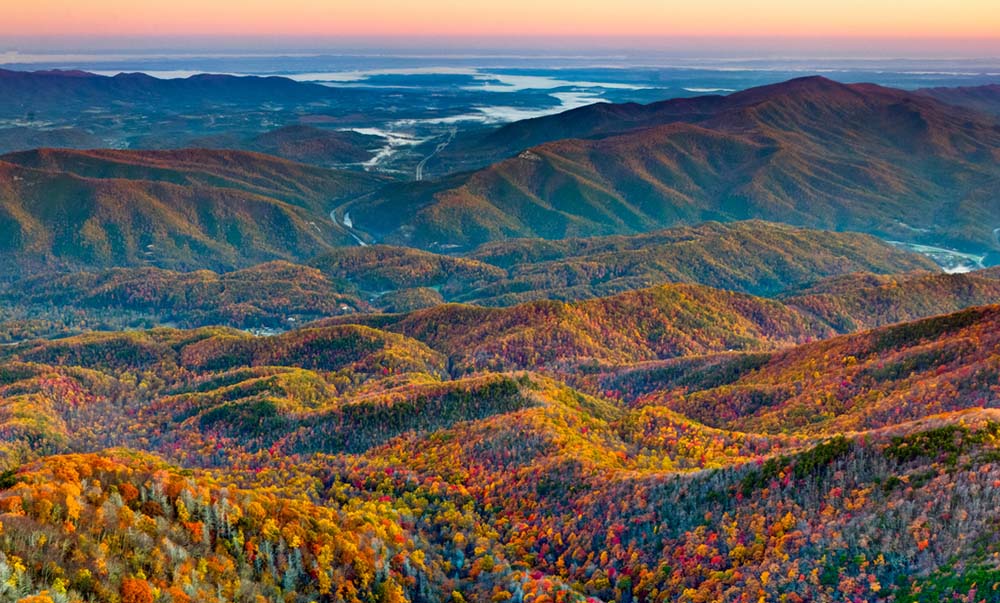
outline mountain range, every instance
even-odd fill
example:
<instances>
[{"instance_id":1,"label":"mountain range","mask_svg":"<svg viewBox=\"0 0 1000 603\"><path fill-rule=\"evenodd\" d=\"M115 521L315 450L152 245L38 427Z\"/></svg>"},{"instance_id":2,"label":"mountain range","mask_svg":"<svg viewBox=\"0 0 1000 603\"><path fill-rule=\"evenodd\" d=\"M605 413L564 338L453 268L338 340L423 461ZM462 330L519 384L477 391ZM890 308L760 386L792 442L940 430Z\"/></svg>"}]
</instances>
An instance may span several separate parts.
<instances>
[{"instance_id":1,"label":"mountain range","mask_svg":"<svg viewBox=\"0 0 1000 603\"><path fill-rule=\"evenodd\" d=\"M37 149L0 155L0 600L21 603L341 602L346 603L628 603L733 601L917 603L1000 600L1000 539L1000 266L999 224L1000 134L991 88L904 91L810 77L744 91L639 105L606 103L509 125L458 130L424 162L429 181L365 171L375 152L372 136L300 123L268 128L179 128L164 139L199 138L201 149ZM262 103L313 103L334 91L275 78L196 77L165 83L146 76L0 72L23 95L0 103L48 102L79 92L78 105L218 107L218 119L240 121Z\"/></svg>"},{"instance_id":2,"label":"mountain range","mask_svg":"<svg viewBox=\"0 0 1000 603\"><path fill-rule=\"evenodd\" d=\"M423 182L393 182L356 172L283 167L309 174L311 188L320 178L344 184L310 206L315 218L335 210L352 221L349 236L336 224L335 236L442 251L467 250L486 242L522 237L554 239L638 233L713 220L724 221L760 219L829 230L864 232L895 241L954 249L996 262L999 251L996 235L998 156L1000 125L995 115L935 99L942 91L907 92L868 84L843 84L814 76L731 94L671 100L649 105L598 104L559 114L462 134L429 159L426 170L489 165ZM321 165L361 164L373 155L371 136L296 125L240 139L239 146ZM5 156L4 162L70 172L77 177L115 171L129 153L48 151L44 163L22 153ZM172 181L168 174L129 172L129 178ZM989 98L990 87L961 91L961 95ZM164 156L183 162L182 155L208 151L180 150ZM249 162L247 154L229 155L234 163ZM206 160L203 172L209 172L222 162ZM205 146L227 146L222 140L208 138ZM231 94L262 82L243 82ZM228 91L225 77L212 85Z\"/></svg>"},{"instance_id":3,"label":"mountain range","mask_svg":"<svg viewBox=\"0 0 1000 603\"><path fill-rule=\"evenodd\" d=\"M363 93L341 92L317 84L296 82L287 78L201 74L186 78L164 79L153 77L143 73L124 73L108 76L81 71L38 71L32 72L0 70L0 82L7 93L0 105L0 111L17 115L32 112L38 115L99 107L108 108L125 105L191 107L208 105L242 107L280 99L284 102L313 102L336 97L346 97Z\"/></svg>"},{"instance_id":4,"label":"mountain range","mask_svg":"<svg viewBox=\"0 0 1000 603\"><path fill-rule=\"evenodd\" d=\"M600 105L507 126L474 143L490 157L508 157L485 168L416 185L396 184L348 204L355 226L381 241L436 249L465 248L488 241L512 237L556 238L632 233L708 220L763 219L825 229L862 231L897 240L958 248L983 254L996 248L998 161L1000 125L993 116L945 104L920 94L863 84L844 85L816 76L718 97L684 99L649 105ZM459 144L453 152L476 156Z\"/></svg>"}]
</instances>

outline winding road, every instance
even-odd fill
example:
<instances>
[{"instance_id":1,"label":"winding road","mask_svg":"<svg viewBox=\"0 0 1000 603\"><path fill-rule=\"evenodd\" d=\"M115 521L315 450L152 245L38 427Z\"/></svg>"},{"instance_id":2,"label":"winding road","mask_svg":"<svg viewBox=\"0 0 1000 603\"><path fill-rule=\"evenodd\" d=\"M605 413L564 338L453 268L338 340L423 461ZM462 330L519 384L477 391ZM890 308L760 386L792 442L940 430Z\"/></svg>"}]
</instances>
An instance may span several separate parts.
<instances>
[{"instance_id":1,"label":"winding road","mask_svg":"<svg viewBox=\"0 0 1000 603\"><path fill-rule=\"evenodd\" d=\"M353 221L350 217L350 212L346 211L345 212L342 220L338 220L337 216L338 208L331 210L330 215L331 220L336 224L343 226L351 237L361 246L365 247L369 245L353 231Z\"/></svg>"},{"instance_id":2,"label":"winding road","mask_svg":"<svg viewBox=\"0 0 1000 603\"><path fill-rule=\"evenodd\" d=\"M353 202L369 197L374 193L369 193L331 210L329 214L330 219L336 224L342 226L348 233L360 246L364 247L369 245L354 231L354 223L347 208ZM452 143L457 134L458 128L451 128L446 139L436 145L435 150L422 159L416 166L415 181L422 181L425 167L429 160L434 157ZM342 218L338 218L338 213L343 209L344 211Z\"/></svg>"},{"instance_id":3,"label":"winding road","mask_svg":"<svg viewBox=\"0 0 1000 603\"><path fill-rule=\"evenodd\" d=\"M417 181L422 181L424 169L428 161L438 154L452 142L455 137L457 132L457 128L452 128L447 139L437 145L434 151L422 159L418 164L416 168L415 179Z\"/></svg>"}]
</instances>

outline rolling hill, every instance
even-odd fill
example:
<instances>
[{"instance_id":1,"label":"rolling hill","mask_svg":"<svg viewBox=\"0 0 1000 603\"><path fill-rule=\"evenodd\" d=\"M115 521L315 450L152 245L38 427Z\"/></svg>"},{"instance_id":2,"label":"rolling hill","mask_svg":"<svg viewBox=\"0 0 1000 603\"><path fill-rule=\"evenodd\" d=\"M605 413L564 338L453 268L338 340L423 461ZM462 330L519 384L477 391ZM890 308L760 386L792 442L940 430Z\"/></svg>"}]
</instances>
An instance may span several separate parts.
<instances>
[{"instance_id":1,"label":"rolling hill","mask_svg":"<svg viewBox=\"0 0 1000 603\"><path fill-rule=\"evenodd\" d=\"M298 323L344 313L370 310L368 304L356 296L354 288L331 280L315 269L282 261L275 261L232 272L218 273L211 271L177 272L153 267L117 268L100 272L77 272L59 275L46 274L18 280L1 292L0 299L11 305L28 307L35 316L58 316L66 312L91 316L96 324L106 322L122 328L126 326L175 324L186 327L222 325L244 328L285 329Z\"/></svg>"},{"instance_id":2,"label":"rolling hill","mask_svg":"<svg viewBox=\"0 0 1000 603\"><path fill-rule=\"evenodd\" d=\"M746 221L731 223L707 223L692 227L679 227L638 235L556 240L518 239L485 244L472 251L467 257L505 269L509 278L451 299L490 305L503 305L540 298L577 299L602 296L672 282L686 282L769 297L829 277L857 272L900 273L918 270L937 271L936 266L926 258L891 247L865 234L827 232L795 228L775 223Z\"/></svg>"},{"instance_id":3,"label":"rolling hill","mask_svg":"<svg viewBox=\"0 0 1000 603\"><path fill-rule=\"evenodd\" d=\"M997 306L987 306L819 342L775 354L766 362L726 384L700 391L696 384L665 403L671 409L714 426L757 433L772 433L796 431L831 434L885 427L946 412L979 407L998 407L1000 401L997 397L998 361L995 342L1000 314ZM640 397L638 404L650 401Z\"/></svg>"},{"instance_id":4,"label":"rolling hill","mask_svg":"<svg viewBox=\"0 0 1000 603\"><path fill-rule=\"evenodd\" d=\"M843 332L875 328L899 322L905 322L942 313L955 312L971 306L987 305L1000 302L1000 280L995 269L962 274L920 274L893 276L879 276L868 274L857 274L823 280L803 290L781 297L786 303L821 319Z\"/></svg>"},{"instance_id":5,"label":"rolling hill","mask_svg":"<svg viewBox=\"0 0 1000 603\"><path fill-rule=\"evenodd\" d=\"M475 291L484 285L504 278L506 273L500 268L472 259L433 253L411 248L377 245L361 247L340 248L311 260L310 264L332 278L339 279L350 283L376 299L387 292L419 288L434 288L443 292L450 297L461 292Z\"/></svg>"},{"instance_id":6,"label":"rolling hill","mask_svg":"<svg viewBox=\"0 0 1000 603\"><path fill-rule=\"evenodd\" d=\"M175 269L229 269L275 259L295 260L315 256L336 245L352 243L350 235L326 216L338 197L356 194L377 183L378 179L361 174L330 171L256 154L231 151L75 151L41 150L0 157L0 245L4 252L2 273L9 275L54 268L99 268L146 265Z\"/></svg>"},{"instance_id":7,"label":"rolling hill","mask_svg":"<svg viewBox=\"0 0 1000 603\"><path fill-rule=\"evenodd\" d=\"M629 364L666 358L702 355L715 352L765 350L899 322L913 320L972 306L1000 303L1000 280L972 273L959 275L919 274L896 278L858 275L844 278L827 294L806 293L777 300L710 288L702 285L671 284L578 302L536 301L503 308L488 308L457 304L448 304L401 314L350 315L330 319L317 324L362 324L403 334L451 356L451 368L456 374L476 370L530 369L552 371L565 377L584 370L579 363L599 366Z\"/></svg>"},{"instance_id":8,"label":"rolling hill","mask_svg":"<svg viewBox=\"0 0 1000 603\"><path fill-rule=\"evenodd\" d=\"M727 224L707 223L692 227L680 227L646 234L559 240L519 239L485 244L464 255L442 255L410 248L380 245L339 249L309 262L332 278L345 280L369 295L376 306L384 293L415 288L433 288L443 300L501 306L539 299L586 299L673 282L685 282L761 295L771 295L834 276L857 272L892 274L919 270L937 271L935 264L920 255L897 249L866 235L798 229L779 224L749 221Z\"/></svg>"},{"instance_id":9,"label":"rolling hill","mask_svg":"<svg viewBox=\"0 0 1000 603\"><path fill-rule=\"evenodd\" d=\"M766 599L793 591L804 599L842 596L920 601L973 592L997 577L990 535L996 500L998 413L987 407L996 381L996 306L765 353L763 363L726 385L627 405L581 393L545 376L488 374L451 381L433 381L445 359L412 340L358 327L307 329L277 338L256 338L220 329L93 335L5 349L0 366L0 405L6 442L0 503L7 584L29 594L59 588L91 598L158 591L211 601L232 599L225 590L240 574L241 592L273 597L293 591L311 598L347 584L351 601L378 600L388 588L404 599L502 599L517 592L572 601L695 597L722 598L749 592ZM742 425L759 424L762 434L711 427L670 409L679 408L729 421L706 410L737 392L771 387L773 399L755 410L731 406ZM876 388L887 393L877 406L852 405L848 395L819 396L823 404L841 403L831 416L794 434L770 433L800 425L802 414L790 412L829 389L863 397ZM382 358L401 353L415 361L394 377L381 377ZM362 336L372 346L351 350L326 343ZM780 386L793 389L805 380L814 385L788 400L777 396ZM59 570L43 571L47 558L64 558ZM203 560L206 572L195 580L184 580ZM34 533L42 545L25 546Z\"/></svg>"},{"instance_id":10,"label":"rolling hill","mask_svg":"<svg viewBox=\"0 0 1000 603\"><path fill-rule=\"evenodd\" d=\"M21 126L0 128L0 153L4 153L42 147L50 148L54 147L69 148L92 148L100 146L102 142L100 138L82 129L71 127L43 129L38 129Z\"/></svg>"},{"instance_id":11,"label":"rolling hill","mask_svg":"<svg viewBox=\"0 0 1000 603\"><path fill-rule=\"evenodd\" d=\"M0 342L87 329L112 330L162 325L189 327L217 325L282 331L311 320L359 312L405 312L455 301L490 306L508 306L541 299L575 300L606 296L661 284L683 282L762 295L789 294L838 276L845 289L855 274L883 275L936 270L932 262L922 256L890 246L866 235L820 232L761 222L743 222L678 228L642 235L556 241L520 240L485 245L466 257L437 254L414 249L379 245L338 247L308 261L309 266L279 260L228 272L200 270L186 272L149 266L30 275L0 287ZM941 308L960 309L954 303L988 303L988 286L977 294L936 299L931 281L917 298L925 301L922 317L938 302ZM831 322L847 314L816 302L817 312Z\"/></svg>"},{"instance_id":12,"label":"rolling hill","mask_svg":"<svg viewBox=\"0 0 1000 603\"><path fill-rule=\"evenodd\" d=\"M178 185L234 189L270 197L320 213L329 213L331 203L341 198L360 194L383 182L380 178L359 173L328 170L257 153L227 150L190 149L155 151L122 151L103 149L82 151L66 149L39 149L0 156L0 161L31 169L68 174L89 179L164 182Z\"/></svg>"},{"instance_id":13,"label":"rolling hill","mask_svg":"<svg viewBox=\"0 0 1000 603\"><path fill-rule=\"evenodd\" d=\"M730 349L753 350L773 348L833 334L829 327L775 301L694 285L666 285L609 297L570 303L550 301L530 302L507 308L486 308L454 304L448 304L400 315L365 315L335 318L319 324L358 323L400 333L428 344L431 348L451 354L451 370L457 374L479 370L556 369L566 363L589 362L626 363Z\"/></svg>"}]
</instances>

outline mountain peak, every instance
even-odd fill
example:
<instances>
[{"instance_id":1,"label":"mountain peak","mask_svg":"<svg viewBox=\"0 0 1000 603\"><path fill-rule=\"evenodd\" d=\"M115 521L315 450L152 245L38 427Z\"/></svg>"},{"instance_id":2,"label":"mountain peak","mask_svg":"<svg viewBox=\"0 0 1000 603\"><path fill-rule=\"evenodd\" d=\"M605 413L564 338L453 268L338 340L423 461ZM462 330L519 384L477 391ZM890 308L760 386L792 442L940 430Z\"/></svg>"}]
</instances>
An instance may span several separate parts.
<instances>
[{"instance_id":1,"label":"mountain peak","mask_svg":"<svg viewBox=\"0 0 1000 603\"><path fill-rule=\"evenodd\" d=\"M796 78L782 82L752 88L729 95L726 99L733 104L751 104L779 97L795 96L800 97L811 97L820 96L830 100L849 97L856 98L861 94L856 85L844 84L819 75L813 75ZM876 86L872 87L877 90L889 90Z\"/></svg>"}]
</instances>

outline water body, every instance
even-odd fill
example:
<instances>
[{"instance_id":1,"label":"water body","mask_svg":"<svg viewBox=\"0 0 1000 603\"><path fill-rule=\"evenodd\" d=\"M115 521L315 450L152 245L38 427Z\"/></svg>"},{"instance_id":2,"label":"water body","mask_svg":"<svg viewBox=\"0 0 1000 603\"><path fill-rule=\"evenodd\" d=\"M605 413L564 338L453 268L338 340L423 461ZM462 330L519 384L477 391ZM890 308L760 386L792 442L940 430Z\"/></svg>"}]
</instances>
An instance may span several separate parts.
<instances>
[{"instance_id":1,"label":"water body","mask_svg":"<svg viewBox=\"0 0 1000 603\"><path fill-rule=\"evenodd\" d=\"M372 158L362 163L363 167L368 170L379 168L400 151L405 148L419 145L427 140L426 138L418 138L397 128L384 128L371 127L367 128L352 128L348 130L362 134L383 138L383 146L376 149Z\"/></svg>"}]
</instances>

